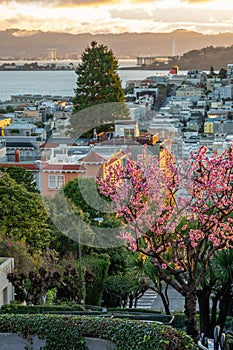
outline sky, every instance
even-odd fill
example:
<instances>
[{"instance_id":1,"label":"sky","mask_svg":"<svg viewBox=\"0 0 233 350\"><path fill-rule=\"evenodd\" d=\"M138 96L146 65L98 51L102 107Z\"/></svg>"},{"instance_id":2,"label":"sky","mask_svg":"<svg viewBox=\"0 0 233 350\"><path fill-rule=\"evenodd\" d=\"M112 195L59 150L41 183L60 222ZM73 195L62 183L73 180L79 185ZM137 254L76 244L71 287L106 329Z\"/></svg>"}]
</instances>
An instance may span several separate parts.
<instances>
[{"instance_id":1,"label":"sky","mask_svg":"<svg viewBox=\"0 0 233 350\"><path fill-rule=\"evenodd\" d=\"M22 30L16 35L26 35L25 31L36 31L34 30L64 32L73 34L86 33L90 33L94 34L98 33L147 32L171 32L177 29L183 29L196 31L205 34L213 34L229 32L233 33L233 0L227 0L129 0L125 1L121 0L16 0L10 1L0 0L0 30L4 30L13 28Z\"/></svg>"}]
</instances>

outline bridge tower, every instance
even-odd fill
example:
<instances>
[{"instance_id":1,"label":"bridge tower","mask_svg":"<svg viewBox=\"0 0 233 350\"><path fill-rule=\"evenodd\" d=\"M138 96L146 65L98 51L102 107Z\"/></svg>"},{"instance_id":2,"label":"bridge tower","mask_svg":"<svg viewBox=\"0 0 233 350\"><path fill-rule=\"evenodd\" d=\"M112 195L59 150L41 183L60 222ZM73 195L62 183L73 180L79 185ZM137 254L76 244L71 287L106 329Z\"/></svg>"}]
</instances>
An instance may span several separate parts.
<instances>
[{"instance_id":1,"label":"bridge tower","mask_svg":"<svg viewBox=\"0 0 233 350\"><path fill-rule=\"evenodd\" d=\"M56 51L56 48L50 48L46 50L49 52L49 56L50 60L55 61L57 60L56 53L57 49Z\"/></svg>"}]
</instances>

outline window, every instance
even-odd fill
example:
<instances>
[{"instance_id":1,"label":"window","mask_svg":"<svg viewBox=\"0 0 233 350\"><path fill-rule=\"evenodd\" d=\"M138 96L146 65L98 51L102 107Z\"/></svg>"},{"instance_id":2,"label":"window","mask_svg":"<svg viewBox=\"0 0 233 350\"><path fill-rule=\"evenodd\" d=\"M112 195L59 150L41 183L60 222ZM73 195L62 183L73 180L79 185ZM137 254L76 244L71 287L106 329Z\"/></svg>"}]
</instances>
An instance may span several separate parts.
<instances>
[{"instance_id":1,"label":"window","mask_svg":"<svg viewBox=\"0 0 233 350\"><path fill-rule=\"evenodd\" d=\"M8 289L9 288L5 287L2 292L2 303L4 304L8 304Z\"/></svg>"},{"instance_id":2,"label":"window","mask_svg":"<svg viewBox=\"0 0 233 350\"><path fill-rule=\"evenodd\" d=\"M49 175L49 182L48 187L52 189L61 188L63 186L64 186L65 181L64 176L65 175Z\"/></svg>"}]
</instances>

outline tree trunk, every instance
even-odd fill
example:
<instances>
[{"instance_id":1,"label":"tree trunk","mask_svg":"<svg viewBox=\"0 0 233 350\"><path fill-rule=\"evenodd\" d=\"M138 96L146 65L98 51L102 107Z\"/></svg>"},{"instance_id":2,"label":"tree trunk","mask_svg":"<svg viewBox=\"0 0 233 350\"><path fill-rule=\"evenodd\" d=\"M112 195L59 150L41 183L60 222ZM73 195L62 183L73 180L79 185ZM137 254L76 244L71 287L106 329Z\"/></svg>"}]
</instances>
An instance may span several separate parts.
<instances>
[{"instance_id":1,"label":"tree trunk","mask_svg":"<svg viewBox=\"0 0 233 350\"><path fill-rule=\"evenodd\" d=\"M231 285L232 284L229 284L226 289L220 301L219 308L219 313L218 322L217 322L220 327L221 331L223 330L226 320L229 310L230 304L232 300Z\"/></svg>"},{"instance_id":2,"label":"tree trunk","mask_svg":"<svg viewBox=\"0 0 233 350\"><path fill-rule=\"evenodd\" d=\"M194 340L195 341L197 341L199 336L199 332L197 327L196 312L196 308L197 296L196 289L194 284L190 283L188 286L187 290L184 294L185 298L185 306L186 326L186 330L187 334L191 336Z\"/></svg>"},{"instance_id":3,"label":"tree trunk","mask_svg":"<svg viewBox=\"0 0 233 350\"><path fill-rule=\"evenodd\" d=\"M162 292L158 294L160 295L163 305L164 305L164 307L166 315L171 315L171 313L169 307L169 299L167 299L166 295Z\"/></svg>"},{"instance_id":4,"label":"tree trunk","mask_svg":"<svg viewBox=\"0 0 233 350\"><path fill-rule=\"evenodd\" d=\"M129 296L129 308L133 308L133 303L134 297L131 293Z\"/></svg>"},{"instance_id":5,"label":"tree trunk","mask_svg":"<svg viewBox=\"0 0 233 350\"><path fill-rule=\"evenodd\" d=\"M210 289L206 286L204 286L203 289L198 291L198 300L200 315L200 333L204 333L206 337L211 337L214 335L211 333L210 320Z\"/></svg>"},{"instance_id":6,"label":"tree trunk","mask_svg":"<svg viewBox=\"0 0 233 350\"><path fill-rule=\"evenodd\" d=\"M211 326L210 328L212 332L212 337L213 335L214 329L216 325L217 321L216 322L217 318L217 308L219 300L218 294L217 296L213 297L212 300L212 305L211 322Z\"/></svg>"}]
</instances>

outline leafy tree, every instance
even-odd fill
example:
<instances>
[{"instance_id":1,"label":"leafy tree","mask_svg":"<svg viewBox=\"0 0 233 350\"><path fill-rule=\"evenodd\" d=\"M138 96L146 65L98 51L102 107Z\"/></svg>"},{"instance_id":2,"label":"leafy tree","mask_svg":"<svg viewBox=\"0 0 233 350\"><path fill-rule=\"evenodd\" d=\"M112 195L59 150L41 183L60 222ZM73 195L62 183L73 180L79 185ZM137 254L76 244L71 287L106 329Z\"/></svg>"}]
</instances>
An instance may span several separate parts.
<instances>
[{"instance_id":1,"label":"leafy tree","mask_svg":"<svg viewBox=\"0 0 233 350\"><path fill-rule=\"evenodd\" d=\"M104 287L104 282L107 277L108 273L108 269L110 264L110 257L106 254L92 254L91 256L87 256L83 259L83 263L86 269L86 304L93 305L100 305L102 298Z\"/></svg>"},{"instance_id":2,"label":"leafy tree","mask_svg":"<svg viewBox=\"0 0 233 350\"><path fill-rule=\"evenodd\" d=\"M218 74L218 77L222 79L226 79L227 77L227 70L225 68L221 68Z\"/></svg>"},{"instance_id":3,"label":"leafy tree","mask_svg":"<svg viewBox=\"0 0 233 350\"><path fill-rule=\"evenodd\" d=\"M77 268L71 264L67 264L69 265L66 265L64 270L62 274L61 280L58 286L57 287L57 296L56 296L59 301L63 301L82 304L80 303L85 300L85 288L84 275L85 271L81 268L80 270L80 266Z\"/></svg>"},{"instance_id":4,"label":"leafy tree","mask_svg":"<svg viewBox=\"0 0 233 350\"><path fill-rule=\"evenodd\" d=\"M160 276L159 272L156 266L150 262L148 258L147 257L145 264L145 272L148 278L150 279L151 283L150 288L156 292L160 297L163 304L164 308L166 314L169 315L171 314L170 309L170 303L168 293L168 283L163 280Z\"/></svg>"},{"instance_id":5,"label":"leafy tree","mask_svg":"<svg viewBox=\"0 0 233 350\"><path fill-rule=\"evenodd\" d=\"M209 76L210 78L214 77L216 74L214 70L214 67L212 66L210 67Z\"/></svg>"},{"instance_id":6,"label":"leafy tree","mask_svg":"<svg viewBox=\"0 0 233 350\"><path fill-rule=\"evenodd\" d=\"M126 272L126 277L131 281L133 288L131 288L129 295L129 306L130 308L134 307L136 308L137 307L137 303L138 301L151 286L151 281L148 277L146 269L146 256L139 253L140 254L130 254L128 257L127 267Z\"/></svg>"},{"instance_id":7,"label":"leafy tree","mask_svg":"<svg viewBox=\"0 0 233 350\"><path fill-rule=\"evenodd\" d=\"M220 326L223 331L223 329L232 299L233 266L232 267L233 255L233 248L229 248L215 253L211 259L203 279L201 283L201 287L198 291L198 299L200 312L202 316L200 328L208 337L212 336L216 324ZM219 313L217 308L219 305ZM212 307L210 308L211 303Z\"/></svg>"},{"instance_id":8,"label":"leafy tree","mask_svg":"<svg viewBox=\"0 0 233 350\"><path fill-rule=\"evenodd\" d=\"M9 113L13 113L14 111L14 107L10 105L9 104L6 108L6 112Z\"/></svg>"},{"instance_id":9,"label":"leafy tree","mask_svg":"<svg viewBox=\"0 0 233 350\"><path fill-rule=\"evenodd\" d=\"M29 271L29 273L25 274L21 272L17 273L16 272L8 273L7 276L8 279L16 289L16 299L20 301L25 301L27 305L34 304L36 303L37 299L40 299L41 303L45 303L47 291L57 286L60 280L60 275L58 271L52 272L48 271L42 267L37 272L33 271Z\"/></svg>"},{"instance_id":10,"label":"leafy tree","mask_svg":"<svg viewBox=\"0 0 233 350\"><path fill-rule=\"evenodd\" d=\"M123 219L124 229L121 233L122 240L126 242L131 250L140 252L150 258L152 263L157 267L160 278L177 290L185 299L186 331L196 340L198 336L196 313L197 292L211 258L216 252L231 245L233 240L233 221L232 217L233 205L233 148L226 149L220 156L216 152L211 157L207 156L207 147L201 147L196 155L192 153L188 162L182 167L177 167L167 151L164 157L160 160L144 152L139 160L128 159L124 168L112 167L105 179L99 179L100 191L115 203L118 213Z\"/></svg>"},{"instance_id":11,"label":"leafy tree","mask_svg":"<svg viewBox=\"0 0 233 350\"><path fill-rule=\"evenodd\" d=\"M1 213L0 220L0 238L3 239L7 237L11 239L12 243L17 242L21 242L26 244L29 252L34 252L45 249L50 243L50 230L48 224L48 216L43 205L40 195L37 193L27 191L24 185L18 184L15 180L11 179L7 173L0 173L0 209Z\"/></svg>"},{"instance_id":12,"label":"leafy tree","mask_svg":"<svg viewBox=\"0 0 233 350\"><path fill-rule=\"evenodd\" d=\"M22 271L20 272L26 273L33 269L34 263L33 257L29 254L28 253L26 244L25 244L21 242L12 242L12 239L9 237L4 237L6 238L1 237L0 240L0 256L5 257L9 257L14 258L14 270L17 271Z\"/></svg>"},{"instance_id":13,"label":"leafy tree","mask_svg":"<svg viewBox=\"0 0 233 350\"><path fill-rule=\"evenodd\" d=\"M3 167L1 167L0 171L8 173L12 179L13 179L19 184L23 184L29 192L39 192L36 186L37 186L36 183L33 173L31 171L27 171L22 167L11 166L7 168Z\"/></svg>"},{"instance_id":14,"label":"leafy tree","mask_svg":"<svg viewBox=\"0 0 233 350\"><path fill-rule=\"evenodd\" d=\"M94 178L77 178L73 181L68 182L66 186L64 186L63 190L66 197L73 207L73 209L77 216L83 220L83 222L88 224L85 235L84 227L82 231L77 227L76 231L80 231L81 242L82 244L94 247L111 247L118 246L119 242L115 236L120 222L119 218L117 218L115 213L109 213L109 207L110 203L107 203L102 194L100 194ZM93 235L92 239L88 239L88 227L90 231L89 236ZM57 205L61 206L61 200L59 200ZM102 223L95 219L101 218ZM53 201L53 204L55 204L56 197ZM62 220L61 214L58 219ZM72 236L68 234L68 237L72 238ZM62 210L63 214L66 210ZM100 229L104 228L104 230Z\"/></svg>"},{"instance_id":15,"label":"leafy tree","mask_svg":"<svg viewBox=\"0 0 233 350\"><path fill-rule=\"evenodd\" d=\"M109 307L121 307L125 308L127 305L127 303L130 293L134 290L135 286L135 279L134 281L129 279L126 275L119 274L117 275L108 276L104 282L104 287L103 300L104 306Z\"/></svg>"}]
</instances>

